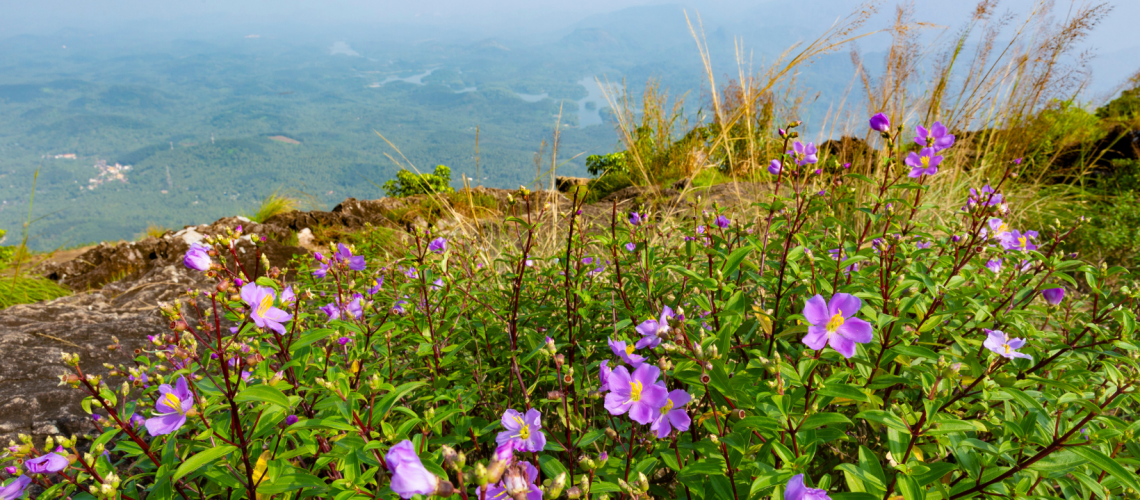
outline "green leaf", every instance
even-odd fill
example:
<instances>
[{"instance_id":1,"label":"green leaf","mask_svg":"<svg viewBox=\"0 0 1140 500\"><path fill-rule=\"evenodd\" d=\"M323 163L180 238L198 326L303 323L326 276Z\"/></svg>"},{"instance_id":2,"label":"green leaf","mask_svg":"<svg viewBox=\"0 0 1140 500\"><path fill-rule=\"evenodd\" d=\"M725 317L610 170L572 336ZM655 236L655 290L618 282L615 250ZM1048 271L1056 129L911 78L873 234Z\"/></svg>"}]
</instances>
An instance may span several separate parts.
<instances>
[{"instance_id":1,"label":"green leaf","mask_svg":"<svg viewBox=\"0 0 1140 500\"><path fill-rule=\"evenodd\" d=\"M884 425L890 428L909 435L911 430L902 419L888 412L880 410L870 410L858 413L855 418L862 418L866 420Z\"/></svg>"},{"instance_id":2,"label":"green leaf","mask_svg":"<svg viewBox=\"0 0 1140 500\"><path fill-rule=\"evenodd\" d=\"M1126 469L1118 462L1099 451L1089 446L1076 446L1068 448L1076 454L1090 461L1097 467L1107 472L1118 480L1124 483L1132 489L1140 491L1140 483L1138 483L1136 474Z\"/></svg>"},{"instance_id":3,"label":"green leaf","mask_svg":"<svg viewBox=\"0 0 1140 500\"><path fill-rule=\"evenodd\" d=\"M731 273L737 269L745 258L753 251L755 247L749 244L741 247L732 252L726 260L724 267L722 269L726 275Z\"/></svg>"},{"instance_id":4,"label":"green leaf","mask_svg":"<svg viewBox=\"0 0 1140 500\"><path fill-rule=\"evenodd\" d=\"M869 402L869 398L861 389L851 385L836 383L829 383L818 390L817 393L824 396L829 396L835 398L843 398L865 402Z\"/></svg>"},{"instance_id":5,"label":"green leaf","mask_svg":"<svg viewBox=\"0 0 1140 500\"><path fill-rule=\"evenodd\" d=\"M845 416L838 413L817 413L808 417L800 426L798 430L809 430L818 428L826 425L845 424L849 424L852 422Z\"/></svg>"},{"instance_id":6,"label":"green leaf","mask_svg":"<svg viewBox=\"0 0 1140 500\"><path fill-rule=\"evenodd\" d=\"M176 482L187 475L215 461L236 450L234 446L225 445L220 447L210 448L205 450L191 457L182 463L175 472L173 477L172 482Z\"/></svg>"},{"instance_id":7,"label":"green leaf","mask_svg":"<svg viewBox=\"0 0 1140 500\"><path fill-rule=\"evenodd\" d=\"M235 402L264 402L277 405L288 410L291 406L288 397L281 391L272 386L265 384L261 384L246 388L234 397Z\"/></svg>"}]
</instances>

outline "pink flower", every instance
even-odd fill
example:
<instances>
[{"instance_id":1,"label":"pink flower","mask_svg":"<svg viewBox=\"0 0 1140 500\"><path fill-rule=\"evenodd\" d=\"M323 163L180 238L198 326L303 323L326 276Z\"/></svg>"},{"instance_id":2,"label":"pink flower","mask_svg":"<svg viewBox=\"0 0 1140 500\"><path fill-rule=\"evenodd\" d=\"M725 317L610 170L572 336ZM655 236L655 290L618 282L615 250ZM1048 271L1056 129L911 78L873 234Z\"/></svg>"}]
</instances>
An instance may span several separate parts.
<instances>
[{"instance_id":1,"label":"pink flower","mask_svg":"<svg viewBox=\"0 0 1140 500\"><path fill-rule=\"evenodd\" d=\"M69 466L69 462L62 447L58 447L55 451L27 461L23 463L29 473L38 474L57 473L63 471Z\"/></svg>"},{"instance_id":2,"label":"pink flower","mask_svg":"<svg viewBox=\"0 0 1140 500\"><path fill-rule=\"evenodd\" d=\"M673 310L666 305L663 309L659 320L648 319L639 324L635 329L643 336L634 346L639 349L647 347L651 349L659 345L662 339L666 337L670 329L668 321L674 317Z\"/></svg>"},{"instance_id":3,"label":"pink flower","mask_svg":"<svg viewBox=\"0 0 1140 500\"><path fill-rule=\"evenodd\" d=\"M849 294L839 293L834 295L829 302L825 302L821 295L816 295L806 301L803 315L811 325L808 333L802 340L808 347L818 350L828 344L846 358L850 358L856 353L856 343L869 343L873 337L872 326L864 320L854 317L861 307L861 299Z\"/></svg>"}]
</instances>

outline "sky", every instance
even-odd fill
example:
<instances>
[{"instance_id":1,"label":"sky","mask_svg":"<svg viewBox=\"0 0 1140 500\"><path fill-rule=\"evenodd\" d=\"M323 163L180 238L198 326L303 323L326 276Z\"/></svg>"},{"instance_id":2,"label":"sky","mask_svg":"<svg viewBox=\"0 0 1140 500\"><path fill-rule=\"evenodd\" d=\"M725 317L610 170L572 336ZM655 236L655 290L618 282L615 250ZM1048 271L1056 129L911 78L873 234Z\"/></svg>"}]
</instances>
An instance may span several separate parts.
<instances>
[{"instance_id":1,"label":"sky","mask_svg":"<svg viewBox=\"0 0 1140 500\"><path fill-rule=\"evenodd\" d=\"M145 0L0 0L0 39L23 34L48 35L67 29L137 38L153 37L212 38L263 32L325 41L365 37L380 40L463 42L493 38L531 44L555 41L592 17L636 6L677 4L706 20L706 26L724 25L748 45L750 35L771 26L793 27L800 40L809 40L862 2L855 0L627 0L500 0L482 1L460 0L369 1L361 0L183 0L176 2ZM1106 94L1140 69L1140 37L1134 35L1134 25L1140 21L1140 0L1105 0L1115 9L1080 47L1093 53L1094 93ZM969 16L974 2L914 1L918 19L931 25L924 43L945 43ZM885 49L891 38L881 32L858 42L865 53ZM999 0L999 11L1027 12L1038 0ZM883 2L878 17L868 24L868 30L887 25L897 2ZM1058 16L1071 8L1103 0L1053 0ZM784 47L747 47L762 52L778 51Z\"/></svg>"}]
</instances>

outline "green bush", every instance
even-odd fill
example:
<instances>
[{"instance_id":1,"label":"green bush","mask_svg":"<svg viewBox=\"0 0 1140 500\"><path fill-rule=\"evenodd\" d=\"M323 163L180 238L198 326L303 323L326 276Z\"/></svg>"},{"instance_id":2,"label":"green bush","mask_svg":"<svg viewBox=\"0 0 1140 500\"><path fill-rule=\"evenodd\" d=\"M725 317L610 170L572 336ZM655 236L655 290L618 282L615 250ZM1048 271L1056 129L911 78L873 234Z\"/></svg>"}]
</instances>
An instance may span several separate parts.
<instances>
[{"instance_id":1,"label":"green bush","mask_svg":"<svg viewBox=\"0 0 1140 500\"><path fill-rule=\"evenodd\" d=\"M383 184L383 188L389 197L403 197L420 194L450 193L454 191L450 186L451 178L450 169L444 165L437 165L433 173L418 174L402 169L397 173L397 178L389 180Z\"/></svg>"}]
</instances>

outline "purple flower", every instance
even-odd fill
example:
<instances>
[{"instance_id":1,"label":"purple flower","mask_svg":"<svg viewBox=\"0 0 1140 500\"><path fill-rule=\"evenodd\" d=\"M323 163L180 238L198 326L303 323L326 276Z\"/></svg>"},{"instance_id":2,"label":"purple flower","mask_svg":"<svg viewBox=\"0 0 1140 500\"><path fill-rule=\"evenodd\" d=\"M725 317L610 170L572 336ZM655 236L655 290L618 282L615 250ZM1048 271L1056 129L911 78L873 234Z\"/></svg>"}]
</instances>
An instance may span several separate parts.
<instances>
[{"instance_id":1,"label":"purple flower","mask_svg":"<svg viewBox=\"0 0 1140 500\"><path fill-rule=\"evenodd\" d=\"M340 344L339 345L343 346L347 345L347 343L351 342L352 339L348 337L341 337L336 341Z\"/></svg>"},{"instance_id":2,"label":"purple flower","mask_svg":"<svg viewBox=\"0 0 1140 500\"><path fill-rule=\"evenodd\" d=\"M515 451L542 452L546 443L546 437L542 431L541 416L540 412L532 408L524 415L513 409L506 410L501 418L501 423L507 430L499 433L496 438L498 445L510 443Z\"/></svg>"},{"instance_id":3,"label":"purple flower","mask_svg":"<svg viewBox=\"0 0 1140 500\"><path fill-rule=\"evenodd\" d=\"M343 244L338 244L338 249L334 256L334 257L343 262L347 263L348 268L355 271L363 271L366 267L366 262L363 256L354 256L352 253L350 248Z\"/></svg>"},{"instance_id":4,"label":"purple flower","mask_svg":"<svg viewBox=\"0 0 1140 500\"><path fill-rule=\"evenodd\" d=\"M990 206L999 205L1002 200L1002 195L995 193L993 188L987 184L982 188L980 193L973 188L969 189L970 195L969 200L975 203L980 203L987 207Z\"/></svg>"},{"instance_id":5,"label":"purple flower","mask_svg":"<svg viewBox=\"0 0 1140 500\"><path fill-rule=\"evenodd\" d=\"M995 274L1000 272L1002 268L1002 261L999 257L988 261L985 265L985 267Z\"/></svg>"},{"instance_id":6,"label":"purple flower","mask_svg":"<svg viewBox=\"0 0 1140 500\"><path fill-rule=\"evenodd\" d=\"M696 233L699 234L705 234L706 228L704 225L698 225L696 229Z\"/></svg>"},{"instance_id":7,"label":"purple flower","mask_svg":"<svg viewBox=\"0 0 1140 500\"><path fill-rule=\"evenodd\" d=\"M371 296L379 292L382 288L383 283L384 279L383 274L373 279L371 287L367 290L367 294Z\"/></svg>"},{"instance_id":8,"label":"purple flower","mask_svg":"<svg viewBox=\"0 0 1140 500\"><path fill-rule=\"evenodd\" d=\"M285 422L286 426L291 426L295 424L299 421L299 418L295 415L290 415L286 417Z\"/></svg>"},{"instance_id":9,"label":"purple flower","mask_svg":"<svg viewBox=\"0 0 1140 500\"><path fill-rule=\"evenodd\" d=\"M1010 232L1007 224L1006 224L1000 219L995 217L988 220L987 223L989 230L983 229L980 235L984 239L987 235L987 234L1000 241L1003 242L1008 238Z\"/></svg>"},{"instance_id":10,"label":"purple flower","mask_svg":"<svg viewBox=\"0 0 1140 500\"><path fill-rule=\"evenodd\" d=\"M138 428L141 425L145 425L145 419L140 415L136 413L133 413L129 420L131 424L134 428Z\"/></svg>"},{"instance_id":11,"label":"purple flower","mask_svg":"<svg viewBox=\"0 0 1140 500\"><path fill-rule=\"evenodd\" d=\"M322 279L326 277L329 270L329 266L327 262L322 262L319 268L313 271L312 275ZM316 255L320 255L319 253Z\"/></svg>"},{"instance_id":12,"label":"purple flower","mask_svg":"<svg viewBox=\"0 0 1140 500\"><path fill-rule=\"evenodd\" d=\"M30 477L25 475L17 478L6 485L0 488L0 500L14 500L19 498L23 495L24 490L31 481Z\"/></svg>"},{"instance_id":13,"label":"purple flower","mask_svg":"<svg viewBox=\"0 0 1140 500\"><path fill-rule=\"evenodd\" d=\"M846 358L850 358L856 353L856 343L869 343L873 337L872 326L864 320L854 317L861 307L861 299L849 294L839 293L833 296L829 302L825 302L821 295L816 295L806 301L803 315L810 324L809 333L801 340L810 348L819 350L828 344Z\"/></svg>"},{"instance_id":14,"label":"purple flower","mask_svg":"<svg viewBox=\"0 0 1140 500\"><path fill-rule=\"evenodd\" d=\"M612 371L608 366L608 360L604 360L600 363L599 372L599 377L600 383L599 392L605 392L609 390L609 378L612 372Z\"/></svg>"},{"instance_id":15,"label":"purple flower","mask_svg":"<svg viewBox=\"0 0 1140 500\"><path fill-rule=\"evenodd\" d=\"M318 308L328 316L328 321L339 319L343 315L349 318L360 319L363 313L362 298L361 294L354 294L354 298L347 305L342 303L338 300Z\"/></svg>"},{"instance_id":16,"label":"purple flower","mask_svg":"<svg viewBox=\"0 0 1140 500\"><path fill-rule=\"evenodd\" d=\"M296 297L295 293L290 285L283 290L280 298L280 302L284 305L291 304L296 301Z\"/></svg>"},{"instance_id":17,"label":"purple flower","mask_svg":"<svg viewBox=\"0 0 1140 500\"><path fill-rule=\"evenodd\" d=\"M916 249L927 249L931 247L932 245L933 244L929 241L920 241L916 243Z\"/></svg>"},{"instance_id":18,"label":"purple flower","mask_svg":"<svg viewBox=\"0 0 1140 500\"><path fill-rule=\"evenodd\" d=\"M428 250L435 253L440 254L445 253L447 245L447 239L440 237L442 238L437 238L431 241L428 246Z\"/></svg>"},{"instance_id":19,"label":"purple flower","mask_svg":"<svg viewBox=\"0 0 1140 500\"><path fill-rule=\"evenodd\" d=\"M191 244L184 256L184 265L188 268L200 271L205 271L209 270L212 264L212 260L208 253L211 248L196 242Z\"/></svg>"},{"instance_id":20,"label":"purple flower","mask_svg":"<svg viewBox=\"0 0 1140 500\"><path fill-rule=\"evenodd\" d=\"M983 343L984 347L1008 359L1019 358L1024 358L1032 360L1032 356L1015 351L1025 345L1024 339L1018 338L1011 339L1008 335L1001 331L997 330L982 329L987 333L988 337Z\"/></svg>"},{"instance_id":21,"label":"purple flower","mask_svg":"<svg viewBox=\"0 0 1140 500\"><path fill-rule=\"evenodd\" d=\"M907 176L911 178L918 178L924 175L935 175L938 171L938 166L944 157L936 154L938 150L931 148L924 148L918 153L912 152L906 157L905 164L913 169Z\"/></svg>"},{"instance_id":22,"label":"purple flower","mask_svg":"<svg viewBox=\"0 0 1140 500\"><path fill-rule=\"evenodd\" d=\"M288 313L273 306L275 296L272 288L260 286L255 283L249 283L242 287L240 293L242 299L251 309L250 316L258 328L269 328L280 334L285 334L286 330L282 323L290 320L292 316Z\"/></svg>"},{"instance_id":23,"label":"purple flower","mask_svg":"<svg viewBox=\"0 0 1140 500\"><path fill-rule=\"evenodd\" d=\"M538 469L528 461L521 461L507 469L501 481L497 483L488 485L484 496L478 496L474 498L485 498L489 500L506 500L514 497L510 492L526 491L526 500L542 500L543 492L535 483L538 478Z\"/></svg>"},{"instance_id":24,"label":"purple flower","mask_svg":"<svg viewBox=\"0 0 1140 500\"><path fill-rule=\"evenodd\" d=\"M159 396L155 404L156 416L146 420L145 424L149 433L154 436L171 434L186 423L186 414L194 405L193 395L189 390L184 376L180 376L173 387L168 384L162 384L159 388Z\"/></svg>"},{"instance_id":25,"label":"purple flower","mask_svg":"<svg viewBox=\"0 0 1140 500\"><path fill-rule=\"evenodd\" d=\"M632 344L628 345L623 341L615 341L611 338L608 342L612 352L627 363L636 368L642 364L646 358L640 355L634 354L635 346Z\"/></svg>"},{"instance_id":26,"label":"purple flower","mask_svg":"<svg viewBox=\"0 0 1140 500\"><path fill-rule=\"evenodd\" d=\"M772 159L767 168L768 172L773 175L779 175L782 170L782 163L776 159Z\"/></svg>"},{"instance_id":27,"label":"purple flower","mask_svg":"<svg viewBox=\"0 0 1140 500\"><path fill-rule=\"evenodd\" d=\"M831 500L825 490L806 487L803 474L798 474L790 479L785 489L784 496L784 500Z\"/></svg>"},{"instance_id":28,"label":"purple flower","mask_svg":"<svg viewBox=\"0 0 1140 500\"><path fill-rule=\"evenodd\" d=\"M799 166L803 166L809 164L813 164L818 161L817 154L817 148L813 143L809 142L805 144L797 140L793 144L793 149L786 152L793 157Z\"/></svg>"},{"instance_id":29,"label":"purple flower","mask_svg":"<svg viewBox=\"0 0 1140 500\"><path fill-rule=\"evenodd\" d=\"M644 364L634 370L632 376L624 366L620 366L614 369L610 376L610 391L605 398L605 408L613 415L621 415L628 412L632 420L641 424L651 424L660 408L665 405L668 398L668 392L663 386L655 385L661 372L657 367L648 364Z\"/></svg>"},{"instance_id":30,"label":"purple flower","mask_svg":"<svg viewBox=\"0 0 1140 500\"><path fill-rule=\"evenodd\" d=\"M636 250L637 246L634 242L629 242L624 245L627 251L632 252Z\"/></svg>"},{"instance_id":31,"label":"purple flower","mask_svg":"<svg viewBox=\"0 0 1140 500\"><path fill-rule=\"evenodd\" d=\"M630 212L628 221L631 225L635 226L640 225L643 221L642 216L637 212Z\"/></svg>"},{"instance_id":32,"label":"purple flower","mask_svg":"<svg viewBox=\"0 0 1140 500\"><path fill-rule=\"evenodd\" d=\"M1031 239L1035 239L1039 234L1035 231L1026 231L1024 234L1017 230L1012 230L1002 242L1003 247L1007 250L1012 250L1029 251L1037 249L1037 245L1032 243Z\"/></svg>"},{"instance_id":33,"label":"purple flower","mask_svg":"<svg viewBox=\"0 0 1140 500\"><path fill-rule=\"evenodd\" d=\"M439 484L439 479L425 468L415 451L413 443L409 440L404 440L391 448L385 457L387 466L392 475L390 489L404 499L410 499L416 494L428 496L434 494Z\"/></svg>"},{"instance_id":34,"label":"purple flower","mask_svg":"<svg viewBox=\"0 0 1140 500\"><path fill-rule=\"evenodd\" d=\"M409 279L416 279L418 276L416 268L412 267L410 267L405 270L404 271L404 275Z\"/></svg>"},{"instance_id":35,"label":"purple flower","mask_svg":"<svg viewBox=\"0 0 1140 500\"><path fill-rule=\"evenodd\" d=\"M657 437L660 439L667 437L673 428L681 432L688 430L690 426L691 420L687 413L683 408L692 398L685 390L677 389L668 393L667 399L664 405L660 408L659 413L651 424L651 430L656 431ZM664 385L660 386L664 389Z\"/></svg>"},{"instance_id":36,"label":"purple flower","mask_svg":"<svg viewBox=\"0 0 1140 500\"><path fill-rule=\"evenodd\" d=\"M63 453L66 453L62 447L57 447L56 451L47 453L39 457L24 462L24 465L28 472L34 474L40 474L57 473L66 469L69 465L69 461Z\"/></svg>"},{"instance_id":37,"label":"purple flower","mask_svg":"<svg viewBox=\"0 0 1140 500\"><path fill-rule=\"evenodd\" d=\"M890 120L885 114L880 112L872 116L869 121L870 127L874 130L881 132L888 132L890 128Z\"/></svg>"},{"instance_id":38,"label":"purple flower","mask_svg":"<svg viewBox=\"0 0 1140 500\"><path fill-rule=\"evenodd\" d=\"M1057 306L1063 301L1065 293L1064 288L1057 287L1044 290L1041 293L1043 297L1050 305Z\"/></svg>"},{"instance_id":39,"label":"purple flower","mask_svg":"<svg viewBox=\"0 0 1140 500\"><path fill-rule=\"evenodd\" d=\"M721 229L727 229L731 223L730 219L729 219L723 215L718 215L715 221L716 225Z\"/></svg>"},{"instance_id":40,"label":"purple flower","mask_svg":"<svg viewBox=\"0 0 1140 500\"><path fill-rule=\"evenodd\" d=\"M948 133L947 129L940 122L936 122L929 130L919 125L917 127L917 135L914 142L925 148L931 148L937 151L945 150L953 145L955 140L955 136Z\"/></svg>"},{"instance_id":41,"label":"purple flower","mask_svg":"<svg viewBox=\"0 0 1140 500\"><path fill-rule=\"evenodd\" d=\"M436 291L444 287L444 283L441 277L432 282L431 286L430 287L431 291Z\"/></svg>"},{"instance_id":42,"label":"purple flower","mask_svg":"<svg viewBox=\"0 0 1140 500\"><path fill-rule=\"evenodd\" d=\"M652 349L659 345L662 339L666 337L670 329L668 321L673 318L674 314L673 310L666 305L663 309L659 320L648 319L639 324L635 329L643 336L635 345L636 349L648 348Z\"/></svg>"}]
</instances>

